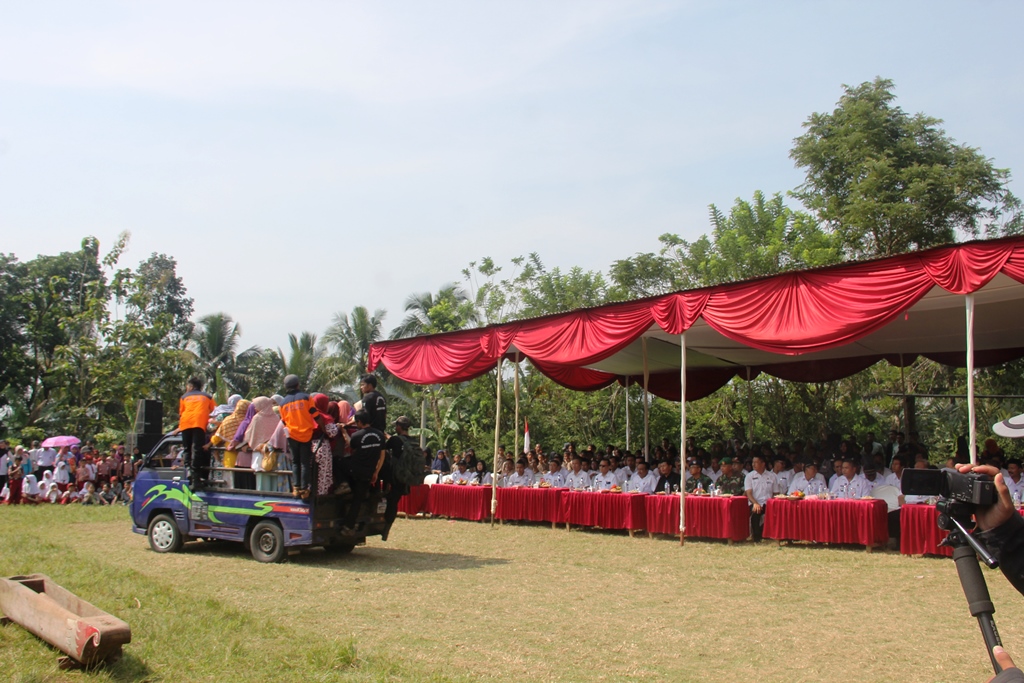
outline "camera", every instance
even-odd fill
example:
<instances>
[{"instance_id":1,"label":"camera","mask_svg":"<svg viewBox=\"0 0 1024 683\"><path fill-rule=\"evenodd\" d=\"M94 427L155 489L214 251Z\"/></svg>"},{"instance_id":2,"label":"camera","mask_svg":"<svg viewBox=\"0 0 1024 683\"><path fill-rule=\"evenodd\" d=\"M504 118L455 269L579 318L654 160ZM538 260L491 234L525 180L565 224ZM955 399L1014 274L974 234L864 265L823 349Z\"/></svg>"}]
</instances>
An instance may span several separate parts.
<instances>
[{"instance_id":1,"label":"camera","mask_svg":"<svg viewBox=\"0 0 1024 683\"><path fill-rule=\"evenodd\" d=\"M906 495L940 496L949 500L979 506L988 506L996 503L997 497L994 482L990 476L976 473L963 474L951 469L934 470L926 469L907 469L902 473L901 490Z\"/></svg>"}]
</instances>

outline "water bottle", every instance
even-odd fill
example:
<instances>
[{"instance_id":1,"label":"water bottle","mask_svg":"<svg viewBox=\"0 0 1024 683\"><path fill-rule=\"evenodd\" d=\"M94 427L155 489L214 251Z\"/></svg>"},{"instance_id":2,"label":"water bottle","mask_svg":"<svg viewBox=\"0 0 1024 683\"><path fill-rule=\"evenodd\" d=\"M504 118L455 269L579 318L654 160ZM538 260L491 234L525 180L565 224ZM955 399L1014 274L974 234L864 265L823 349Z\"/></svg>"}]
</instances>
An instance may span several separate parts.
<instances>
[{"instance_id":1,"label":"water bottle","mask_svg":"<svg viewBox=\"0 0 1024 683\"><path fill-rule=\"evenodd\" d=\"M1019 491L1014 490L1012 496L1013 504L1015 508L1021 507L1021 497Z\"/></svg>"},{"instance_id":2,"label":"water bottle","mask_svg":"<svg viewBox=\"0 0 1024 683\"><path fill-rule=\"evenodd\" d=\"M670 494L671 490L670 489L670 485L668 481L666 481L664 485L664 490L666 495Z\"/></svg>"}]
</instances>

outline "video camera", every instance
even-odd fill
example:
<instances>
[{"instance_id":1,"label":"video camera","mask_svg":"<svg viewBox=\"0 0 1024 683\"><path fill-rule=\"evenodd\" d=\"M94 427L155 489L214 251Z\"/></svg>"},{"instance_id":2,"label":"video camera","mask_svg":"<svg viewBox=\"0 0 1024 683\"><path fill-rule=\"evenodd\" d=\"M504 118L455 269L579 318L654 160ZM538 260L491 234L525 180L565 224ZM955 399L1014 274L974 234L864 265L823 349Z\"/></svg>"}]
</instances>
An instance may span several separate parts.
<instances>
[{"instance_id":1,"label":"video camera","mask_svg":"<svg viewBox=\"0 0 1024 683\"><path fill-rule=\"evenodd\" d=\"M976 473L962 474L952 469L933 470L929 469L907 469L902 473L901 490L906 495L940 496L948 500L975 506L988 506L996 503L997 495L994 482L990 476Z\"/></svg>"}]
</instances>

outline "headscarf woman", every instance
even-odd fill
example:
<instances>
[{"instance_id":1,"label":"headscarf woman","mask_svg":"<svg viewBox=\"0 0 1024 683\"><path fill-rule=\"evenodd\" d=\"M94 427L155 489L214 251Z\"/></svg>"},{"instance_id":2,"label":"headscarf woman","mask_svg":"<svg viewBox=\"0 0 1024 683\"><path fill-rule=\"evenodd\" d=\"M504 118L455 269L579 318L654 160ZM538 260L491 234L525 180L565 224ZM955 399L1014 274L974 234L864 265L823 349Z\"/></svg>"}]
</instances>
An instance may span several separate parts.
<instances>
[{"instance_id":1,"label":"headscarf woman","mask_svg":"<svg viewBox=\"0 0 1024 683\"><path fill-rule=\"evenodd\" d=\"M241 440L254 452L252 467L254 471L264 471L277 469L276 462L268 461L263 463L268 451L264 447L271 439L281 423L280 418L274 410L275 404L271 398L263 396L255 398L252 405L254 413Z\"/></svg>"},{"instance_id":2,"label":"headscarf woman","mask_svg":"<svg viewBox=\"0 0 1024 683\"><path fill-rule=\"evenodd\" d=\"M338 420L338 424L346 426L351 425L354 421L354 411L351 404L347 401L342 401L338 402L339 412L340 416Z\"/></svg>"},{"instance_id":3,"label":"headscarf woman","mask_svg":"<svg viewBox=\"0 0 1024 683\"><path fill-rule=\"evenodd\" d=\"M235 466L237 455L233 438L247 411L250 406L250 401L239 398L230 415L223 420L211 440L212 446L216 447L227 444L227 448L224 454L223 461L223 467L231 468Z\"/></svg>"}]
</instances>

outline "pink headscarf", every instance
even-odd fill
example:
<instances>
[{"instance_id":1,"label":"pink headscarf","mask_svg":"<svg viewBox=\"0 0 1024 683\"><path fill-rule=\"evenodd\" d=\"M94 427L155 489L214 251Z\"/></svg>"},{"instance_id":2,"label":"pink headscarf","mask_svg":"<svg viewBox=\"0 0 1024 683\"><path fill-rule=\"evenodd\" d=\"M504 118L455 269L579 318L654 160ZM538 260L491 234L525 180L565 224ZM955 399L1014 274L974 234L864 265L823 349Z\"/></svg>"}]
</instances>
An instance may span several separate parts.
<instances>
[{"instance_id":1,"label":"pink headscarf","mask_svg":"<svg viewBox=\"0 0 1024 683\"><path fill-rule=\"evenodd\" d=\"M343 400L338 403L340 417L339 424L344 425L351 424L354 418L354 410L349 402Z\"/></svg>"},{"instance_id":2,"label":"pink headscarf","mask_svg":"<svg viewBox=\"0 0 1024 683\"><path fill-rule=\"evenodd\" d=\"M273 400L267 397L262 396L254 399L251 407L256 410L251 421L245 432L244 439L249 448L254 449L271 440L278 425L281 421L274 409L275 404Z\"/></svg>"}]
</instances>

